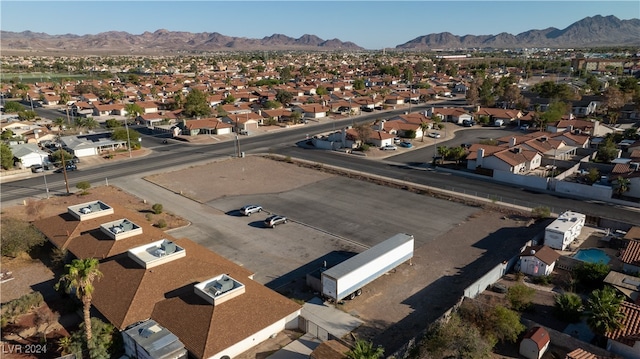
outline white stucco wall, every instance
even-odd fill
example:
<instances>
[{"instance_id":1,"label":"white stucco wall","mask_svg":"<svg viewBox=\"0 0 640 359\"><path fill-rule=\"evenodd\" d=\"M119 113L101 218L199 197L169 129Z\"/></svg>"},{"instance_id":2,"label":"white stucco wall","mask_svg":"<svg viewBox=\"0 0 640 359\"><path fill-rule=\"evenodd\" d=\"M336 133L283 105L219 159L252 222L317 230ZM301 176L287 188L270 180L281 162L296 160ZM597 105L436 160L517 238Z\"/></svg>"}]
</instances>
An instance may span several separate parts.
<instances>
[{"instance_id":1,"label":"white stucco wall","mask_svg":"<svg viewBox=\"0 0 640 359\"><path fill-rule=\"evenodd\" d=\"M286 329L291 329L297 327L298 318L302 310L299 310L278 321L258 332L252 335L224 350L209 357L209 359L221 359L224 355L233 358L266 340L271 336L280 332Z\"/></svg>"}]
</instances>

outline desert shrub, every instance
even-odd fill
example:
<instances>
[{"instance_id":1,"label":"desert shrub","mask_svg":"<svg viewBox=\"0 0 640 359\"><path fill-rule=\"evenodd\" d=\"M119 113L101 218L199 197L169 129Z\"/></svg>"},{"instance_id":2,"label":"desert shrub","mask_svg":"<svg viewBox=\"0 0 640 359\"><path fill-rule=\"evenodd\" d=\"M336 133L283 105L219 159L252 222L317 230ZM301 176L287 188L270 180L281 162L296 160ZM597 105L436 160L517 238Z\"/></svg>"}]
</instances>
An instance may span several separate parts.
<instances>
[{"instance_id":1,"label":"desert shrub","mask_svg":"<svg viewBox=\"0 0 640 359\"><path fill-rule=\"evenodd\" d=\"M1 247L0 251L3 256L15 257L22 252L27 252L36 246L44 245L45 241L45 238L42 233L29 223L18 219L6 216L3 216L0 221L1 226L0 241Z\"/></svg>"},{"instance_id":2,"label":"desert shrub","mask_svg":"<svg viewBox=\"0 0 640 359\"><path fill-rule=\"evenodd\" d=\"M533 298L535 294L535 289L530 288L523 284L516 284L508 289L506 296L510 304L512 309L518 311L522 311L528 309L531 305Z\"/></svg>"},{"instance_id":3,"label":"desert shrub","mask_svg":"<svg viewBox=\"0 0 640 359\"><path fill-rule=\"evenodd\" d=\"M551 284L552 278L553 277L545 275L543 276L537 276L532 278L532 282L539 285L547 286Z\"/></svg>"},{"instance_id":4,"label":"desert shrub","mask_svg":"<svg viewBox=\"0 0 640 359\"><path fill-rule=\"evenodd\" d=\"M533 208L531 214L533 218L538 219L542 219L550 217L550 211L549 207L541 206Z\"/></svg>"},{"instance_id":5,"label":"desert shrub","mask_svg":"<svg viewBox=\"0 0 640 359\"><path fill-rule=\"evenodd\" d=\"M86 181L82 181L76 184L76 188L77 188L82 191L82 194L86 194L88 193L87 190L92 187L91 186L90 182Z\"/></svg>"},{"instance_id":6,"label":"desert shrub","mask_svg":"<svg viewBox=\"0 0 640 359\"><path fill-rule=\"evenodd\" d=\"M159 219L156 224L156 226L160 228L164 228L167 227L167 223L165 219Z\"/></svg>"},{"instance_id":7,"label":"desert shrub","mask_svg":"<svg viewBox=\"0 0 640 359\"><path fill-rule=\"evenodd\" d=\"M18 316L29 313L31 310L41 306L44 301L42 294L39 292L31 292L33 293L26 294L21 297L8 302L2 306L2 324L5 325L14 321Z\"/></svg>"},{"instance_id":8,"label":"desert shrub","mask_svg":"<svg viewBox=\"0 0 640 359\"><path fill-rule=\"evenodd\" d=\"M157 203L152 206L153 213L154 212L156 214L161 214L163 211L163 205L159 203Z\"/></svg>"},{"instance_id":9,"label":"desert shrub","mask_svg":"<svg viewBox=\"0 0 640 359\"><path fill-rule=\"evenodd\" d=\"M153 220L153 215L150 213L146 213L145 216L146 220L150 222Z\"/></svg>"}]
</instances>

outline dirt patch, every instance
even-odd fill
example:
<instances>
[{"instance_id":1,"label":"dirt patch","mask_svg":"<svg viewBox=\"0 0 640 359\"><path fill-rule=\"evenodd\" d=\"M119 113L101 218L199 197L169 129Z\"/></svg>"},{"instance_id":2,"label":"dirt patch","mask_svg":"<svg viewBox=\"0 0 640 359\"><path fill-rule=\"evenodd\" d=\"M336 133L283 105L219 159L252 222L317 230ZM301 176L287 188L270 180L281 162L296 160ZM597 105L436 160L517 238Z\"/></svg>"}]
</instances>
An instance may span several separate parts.
<instances>
[{"instance_id":1,"label":"dirt patch","mask_svg":"<svg viewBox=\"0 0 640 359\"><path fill-rule=\"evenodd\" d=\"M30 222L36 220L56 215L67 211L67 207L78 204L98 200L107 200L108 202L117 203L129 210L143 214L150 213L152 222L155 223L161 219L165 220L167 224L166 230L181 227L189 224L188 221L180 217L169 212L164 212L160 214L153 214L152 209L153 203L147 203L143 200L124 191L116 187L110 186L99 186L101 187L90 188L86 194L77 193L64 196L52 196L51 198L38 200L34 199L29 199L25 200L24 204L5 208L2 209L2 215L12 217Z\"/></svg>"},{"instance_id":2,"label":"dirt patch","mask_svg":"<svg viewBox=\"0 0 640 359\"><path fill-rule=\"evenodd\" d=\"M245 195L267 193L278 193L307 185L332 176L331 174L308 169L300 168L284 161L277 161L257 156L250 156L245 158L234 158L177 171L149 176L145 179L155 184L203 203L225 196Z\"/></svg>"}]
</instances>

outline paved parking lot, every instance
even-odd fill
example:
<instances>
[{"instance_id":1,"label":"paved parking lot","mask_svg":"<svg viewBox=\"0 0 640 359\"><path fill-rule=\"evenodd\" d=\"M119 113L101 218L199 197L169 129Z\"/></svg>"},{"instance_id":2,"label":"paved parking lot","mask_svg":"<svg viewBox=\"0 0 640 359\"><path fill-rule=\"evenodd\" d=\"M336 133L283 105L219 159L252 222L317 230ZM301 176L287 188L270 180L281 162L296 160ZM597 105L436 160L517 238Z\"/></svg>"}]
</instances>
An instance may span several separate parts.
<instances>
[{"instance_id":1,"label":"paved parking lot","mask_svg":"<svg viewBox=\"0 0 640 359\"><path fill-rule=\"evenodd\" d=\"M194 224L171 232L175 237L187 237L254 271L256 280L272 288L280 288L291 282L303 287L305 274L320 266L325 259L331 265L384 240L398 232L413 233L416 239L415 255L410 264L404 264L365 287L362 296L342 305L342 309L364 320L365 324L358 331L358 335L382 345L391 353L438 317L459 299L463 289L498 263L516 254L521 245L540 229L526 226L527 220L427 196L341 177L326 175L314 170L254 157L251 162L237 159L182 170L178 173L163 174L153 180L165 186L142 185L143 180L129 180L122 184L139 197L164 203L167 210L181 214ZM290 217L292 221L272 229L261 225L269 211ZM237 210L242 206L251 203L261 204L267 211L248 217L240 216ZM179 194L180 188L189 188L191 196L208 198L200 204ZM242 168L241 179L234 177L235 167ZM241 194L240 186L251 189L251 194ZM288 184L289 188L273 187L273 183Z\"/></svg>"}]
</instances>

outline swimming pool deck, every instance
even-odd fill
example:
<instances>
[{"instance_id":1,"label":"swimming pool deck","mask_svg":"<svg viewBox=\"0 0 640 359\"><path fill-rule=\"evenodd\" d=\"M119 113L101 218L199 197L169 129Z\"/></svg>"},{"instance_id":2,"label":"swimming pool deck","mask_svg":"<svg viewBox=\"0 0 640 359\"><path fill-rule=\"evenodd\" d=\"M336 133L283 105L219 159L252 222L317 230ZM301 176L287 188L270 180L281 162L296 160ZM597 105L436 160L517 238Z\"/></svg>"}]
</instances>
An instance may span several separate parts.
<instances>
[{"instance_id":1,"label":"swimming pool deck","mask_svg":"<svg viewBox=\"0 0 640 359\"><path fill-rule=\"evenodd\" d=\"M558 251L561 255L572 256L579 249L597 248L602 250L607 253L611 260L608 264L612 270L622 271L623 265L618 257L619 251L616 249L608 248L605 242L600 241L604 236L603 230L598 228L584 226L578 238L572 242L566 251Z\"/></svg>"}]
</instances>

